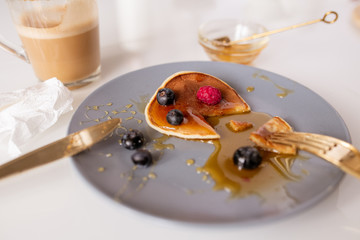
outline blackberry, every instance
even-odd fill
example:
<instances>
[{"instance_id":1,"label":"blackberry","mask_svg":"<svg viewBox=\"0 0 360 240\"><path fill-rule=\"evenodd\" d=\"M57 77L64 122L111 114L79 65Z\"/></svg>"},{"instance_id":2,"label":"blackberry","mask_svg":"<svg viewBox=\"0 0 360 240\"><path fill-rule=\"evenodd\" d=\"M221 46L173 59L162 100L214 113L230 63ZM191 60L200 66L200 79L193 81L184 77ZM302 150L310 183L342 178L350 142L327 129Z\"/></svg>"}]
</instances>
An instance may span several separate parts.
<instances>
[{"instance_id":1,"label":"blackberry","mask_svg":"<svg viewBox=\"0 0 360 240\"><path fill-rule=\"evenodd\" d=\"M143 134L139 131L135 129L133 129L124 134L121 140L122 145L127 149L132 150L136 149L140 147L144 144L145 140Z\"/></svg>"},{"instance_id":2,"label":"blackberry","mask_svg":"<svg viewBox=\"0 0 360 240\"><path fill-rule=\"evenodd\" d=\"M171 105L173 104L175 99L175 95L173 91L171 89L167 88L163 88L159 90L156 97L159 104L164 106Z\"/></svg>"},{"instance_id":3,"label":"blackberry","mask_svg":"<svg viewBox=\"0 0 360 240\"><path fill-rule=\"evenodd\" d=\"M236 150L233 156L233 160L234 164L238 166L240 170L241 169L243 168L246 169L254 169L258 167L261 163L262 161L262 157L260 153L257 148L249 146L245 146L247 147L241 147Z\"/></svg>"},{"instance_id":4,"label":"blackberry","mask_svg":"<svg viewBox=\"0 0 360 240\"><path fill-rule=\"evenodd\" d=\"M172 125L180 125L183 121L184 117L182 112L181 111L177 109L174 109L169 111L166 117L168 123Z\"/></svg>"},{"instance_id":5,"label":"blackberry","mask_svg":"<svg viewBox=\"0 0 360 240\"><path fill-rule=\"evenodd\" d=\"M131 157L131 158L134 164L137 165L147 166L151 165L153 161L151 153L147 150L143 149L138 149Z\"/></svg>"}]
</instances>

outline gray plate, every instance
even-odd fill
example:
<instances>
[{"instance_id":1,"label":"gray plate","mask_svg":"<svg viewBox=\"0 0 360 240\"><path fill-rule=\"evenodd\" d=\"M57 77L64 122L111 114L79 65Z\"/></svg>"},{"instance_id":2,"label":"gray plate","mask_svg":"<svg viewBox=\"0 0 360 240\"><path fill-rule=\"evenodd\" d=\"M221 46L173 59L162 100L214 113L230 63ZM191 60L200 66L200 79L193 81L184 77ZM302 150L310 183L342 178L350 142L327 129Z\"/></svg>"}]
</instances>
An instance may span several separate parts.
<instances>
[{"instance_id":1,"label":"gray plate","mask_svg":"<svg viewBox=\"0 0 360 240\"><path fill-rule=\"evenodd\" d=\"M272 190L266 194L277 201L268 202L257 195L232 199L227 191L213 191L211 180L203 181L201 174L196 173L196 167L203 165L214 148L209 144L172 138L165 142L175 146L174 150L164 149L160 157L158 152L154 154L158 160L156 165L149 168L132 170L133 165L130 159L132 152L123 148L119 143L123 129L118 129L117 133L85 152L73 157L73 162L81 175L97 189L111 198L132 209L158 217L185 222L210 223L250 223L279 218L302 210L318 202L333 191L343 176L343 172L325 161L305 153L309 160L296 160L291 171L303 177L298 181L290 181L284 186ZM124 121L123 126L127 128L137 128L144 133L148 142L161 135L149 128L144 121L139 123L144 117L139 108L136 102L144 102L143 98L150 97L165 79L172 74L179 71L198 71L213 75L225 81L238 91L251 107L253 111L266 113L283 117L298 131L314 132L333 136L350 142L350 135L341 117L330 105L314 92L295 82L279 75L252 67L235 64L218 62L181 62L154 66L125 74L107 83L92 93L79 107L72 118L68 132L70 133L95 124L99 121L105 121L107 117L121 117ZM293 90L286 97L280 98L277 94L282 93L282 88ZM187 166L186 159L196 159L195 166ZM253 92L246 91L249 86L256 87Z\"/></svg>"}]
</instances>

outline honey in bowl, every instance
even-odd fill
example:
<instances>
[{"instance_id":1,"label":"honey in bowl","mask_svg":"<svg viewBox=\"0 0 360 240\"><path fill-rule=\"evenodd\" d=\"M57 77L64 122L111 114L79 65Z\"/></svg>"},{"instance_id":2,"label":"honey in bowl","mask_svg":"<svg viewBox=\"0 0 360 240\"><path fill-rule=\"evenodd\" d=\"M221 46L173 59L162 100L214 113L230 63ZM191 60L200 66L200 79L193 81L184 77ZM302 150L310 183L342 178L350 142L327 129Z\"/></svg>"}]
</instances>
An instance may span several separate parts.
<instances>
[{"instance_id":1,"label":"honey in bowl","mask_svg":"<svg viewBox=\"0 0 360 240\"><path fill-rule=\"evenodd\" d=\"M219 20L211 21L200 26L198 33L199 42L212 61L221 61L238 63L243 64L251 64L267 45L269 38L265 37L235 44L228 44L233 41L234 41L257 34L262 33L267 31L267 29L261 25L255 23L235 20L236 19L230 19L226 20Z\"/></svg>"}]
</instances>

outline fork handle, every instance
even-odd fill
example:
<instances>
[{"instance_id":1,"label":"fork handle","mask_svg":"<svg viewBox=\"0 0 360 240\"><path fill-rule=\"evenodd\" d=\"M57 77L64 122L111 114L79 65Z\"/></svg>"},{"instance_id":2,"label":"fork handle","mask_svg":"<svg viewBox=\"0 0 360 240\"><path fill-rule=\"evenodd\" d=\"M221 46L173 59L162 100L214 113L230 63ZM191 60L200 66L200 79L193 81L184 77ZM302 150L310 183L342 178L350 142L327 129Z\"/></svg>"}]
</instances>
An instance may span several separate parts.
<instances>
[{"instance_id":1,"label":"fork handle","mask_svg":"<svg viewBox=\"0 0 360 240\"><path fill-rule=\"evenodd\" d=\"M357 153L351 152L347 157L340 160L338 165L340 169L341 169L347 173L348 173L360 179L360 154L358 151ZM354 154L354 156L350 156L353 154Z\"/></svg>"}]
</instances>

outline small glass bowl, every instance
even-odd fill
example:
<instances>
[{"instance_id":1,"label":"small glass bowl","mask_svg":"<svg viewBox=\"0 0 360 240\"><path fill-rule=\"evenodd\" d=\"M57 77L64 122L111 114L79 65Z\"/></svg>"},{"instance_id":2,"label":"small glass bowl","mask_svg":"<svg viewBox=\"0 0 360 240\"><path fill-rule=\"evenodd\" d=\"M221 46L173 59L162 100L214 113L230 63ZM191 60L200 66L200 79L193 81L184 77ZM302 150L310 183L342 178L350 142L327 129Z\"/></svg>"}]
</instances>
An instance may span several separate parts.
<instances>
[{"instance_id":1,"label":"small glass bowl","mask_svg":"<svg viewBox=\"0 0 360 240\"><path fill-rule=\"evenodd\" d=\"M221 61L238 63L243 64L250 64L268 44L269 39L268 37L264 37L235 44L229 44L229 41L233 41L252 36L252 35L262 33L267 31L267 29L261 25L251 22L241 21L234 19L224 19L220 20L216 20L205 23L200 26L198 32L198 41L212 61Z\"/></svg>"}]
</instances>

